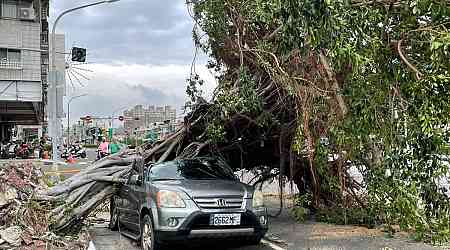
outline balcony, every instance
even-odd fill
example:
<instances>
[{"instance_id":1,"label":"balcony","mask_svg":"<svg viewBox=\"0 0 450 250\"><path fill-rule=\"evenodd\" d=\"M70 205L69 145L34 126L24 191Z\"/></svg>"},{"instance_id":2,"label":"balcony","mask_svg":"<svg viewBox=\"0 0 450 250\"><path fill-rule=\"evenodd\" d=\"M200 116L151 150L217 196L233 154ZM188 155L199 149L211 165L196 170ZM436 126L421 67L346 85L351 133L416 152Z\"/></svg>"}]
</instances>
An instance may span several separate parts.
<instances>
[{"instance_id":1,"label":"balcony","mask_svg":"<svg viewBox=\"0 0 450 250\"><path fill-rule=\"evenodd\" d=\"M22 62L14 61L4 60L0 60L0 69L18 69L18 70L22 69Z\"/></svg>"}]
</instances>

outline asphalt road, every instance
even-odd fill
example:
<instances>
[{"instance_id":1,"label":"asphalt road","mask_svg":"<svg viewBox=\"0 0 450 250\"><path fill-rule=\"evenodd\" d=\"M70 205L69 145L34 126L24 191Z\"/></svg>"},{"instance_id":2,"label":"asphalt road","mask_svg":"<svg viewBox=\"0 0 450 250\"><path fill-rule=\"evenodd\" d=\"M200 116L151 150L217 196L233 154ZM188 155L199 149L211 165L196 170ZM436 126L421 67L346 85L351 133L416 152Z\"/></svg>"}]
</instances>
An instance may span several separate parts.
<instances>
[{"instance_id":1,"label":"asphalt road","mask_svg":"<svg viewBox=\"0 0 450 250\"><path fill-rule=\"evenodd\" d=\"M93 242L95 246L96 250L140 250L138 243L122 235L118 232L109 230L105 225L97 225L92 228L90 232ZM210 249L219 250L280 250L284 248L271 247L270 245L271 243L264 242L259 245L255 246L239 246L239 243L235 243L231 246L230 242L220 242L220 244L217 243L213 245L195 246L171 246L160 249L163 250L212 250Z\"/></svg>"},{"instance_id":2,"label":"asphalt road","mask_svg":"<svg viewBox=\"0 0 450 250\"><path fill-rule=\"evenodd\" d=\"M96 149L86 149L87 157L86 159L77 159L75 163L62 163L58 164L58 168L54 169L50 161L47 166L44 166L44 171L46 174L53 175L59 175L65 177L63 178L68 178L73 175L79 172L94 161L95 161L96 157Z\"/></svg>"}]
</instances>

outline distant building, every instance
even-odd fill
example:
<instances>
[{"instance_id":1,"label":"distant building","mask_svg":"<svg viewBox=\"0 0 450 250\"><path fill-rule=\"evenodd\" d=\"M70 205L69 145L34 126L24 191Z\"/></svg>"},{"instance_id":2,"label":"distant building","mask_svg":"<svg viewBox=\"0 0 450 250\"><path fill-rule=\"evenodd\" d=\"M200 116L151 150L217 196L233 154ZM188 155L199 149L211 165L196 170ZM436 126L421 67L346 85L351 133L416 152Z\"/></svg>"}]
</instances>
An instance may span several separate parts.
<instances>
[{"instance_id":1,"label":"distant building","mask_svg":"<svg viewBox=\"0 0 450 250\"><path fill-rule=\"evenodd\" d=\"M172 106L156 107L152 105L146 108L142 105L138 105L124 112L125 121L124 122L124 127L127 132L132 132L136 129L140 129L149 128L156 123L161 123L169 120L171 124L176 121L176 110Z\"/></svg>"},{"instance_id":2,"label":"distant building","mask_svg":"<svg viewBox=\"0 0 450 250\"><path fill-rule=\"evenodd\" d=\"M14 131L20 130L37 128L42 135L42 125L45 125L49 64L49 32L47 19L49 11L49 0L0 0L0 140L8 140L12 138ZM57 50L64 53L64 37L58 37L57 42ZM60 53L57 57L58 62L62 61L62 70L64 70L64 54Z\"/></svg>"}]
</instances>

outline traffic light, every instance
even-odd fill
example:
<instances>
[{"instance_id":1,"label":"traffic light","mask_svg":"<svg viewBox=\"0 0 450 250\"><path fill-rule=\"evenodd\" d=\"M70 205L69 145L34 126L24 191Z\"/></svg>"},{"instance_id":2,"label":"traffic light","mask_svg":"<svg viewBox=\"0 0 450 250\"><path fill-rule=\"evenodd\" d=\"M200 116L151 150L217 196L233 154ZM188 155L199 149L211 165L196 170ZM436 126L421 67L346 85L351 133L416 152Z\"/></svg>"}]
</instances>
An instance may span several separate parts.
<instances>
[{"instance_id":1,"label":"traffic light","mask_svg":"<svg viewBox=\"0 0 450 250\"><path fill-rule=\"evenodd\" d=\"M85 62L86 60L86 50L85 48L73 47L72 50L72 61L77 62Z\"/></svg>"},{"instance_id":2,"label":"traffic light","mask_svg":"<svg viewBox=\"0 0 450 250\"><path fill-rule=\"evenodd\" d=\"M85 122L89 124L90 122L91 124L92 120L91 116L87 116L83 118L80 118L85 121Z\"/></svg>"},{"instance_id":3,"label":"traffic light","mask_svg":"<svg viewBox=\"0 0 450 250\"><path fill-rule=\"evenodd\" d=\"M124 117L123 116L119 116L118 119L120 121L124 121Z\"/></svg>"}]
</instances>

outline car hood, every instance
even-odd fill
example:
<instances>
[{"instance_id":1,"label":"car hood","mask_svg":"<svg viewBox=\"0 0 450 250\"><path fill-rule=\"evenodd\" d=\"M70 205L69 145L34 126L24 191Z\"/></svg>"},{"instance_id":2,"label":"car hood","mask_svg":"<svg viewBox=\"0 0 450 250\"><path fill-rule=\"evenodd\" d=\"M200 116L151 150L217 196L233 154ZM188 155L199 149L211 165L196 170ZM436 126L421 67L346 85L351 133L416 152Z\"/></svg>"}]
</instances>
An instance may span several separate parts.
<instances>
[{"instance_id":1,"label":"car hood","mask_svg":"<svg viewBox=\"0 0 450 250\"><path fill-rule=\"evenodd\" d=\"M192 198L207 197L217 197L240 196L246 198L252 198L253 189L252 187L243 183L237 181L217 180L174 180L172 181L165 181L155 182L154 185L161 189L166 188L173 189L177 189L186 193Z\"/></svg>"}]
</instances>

